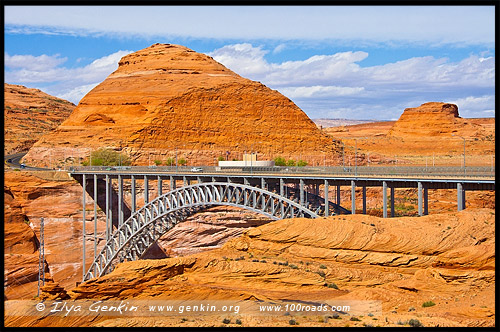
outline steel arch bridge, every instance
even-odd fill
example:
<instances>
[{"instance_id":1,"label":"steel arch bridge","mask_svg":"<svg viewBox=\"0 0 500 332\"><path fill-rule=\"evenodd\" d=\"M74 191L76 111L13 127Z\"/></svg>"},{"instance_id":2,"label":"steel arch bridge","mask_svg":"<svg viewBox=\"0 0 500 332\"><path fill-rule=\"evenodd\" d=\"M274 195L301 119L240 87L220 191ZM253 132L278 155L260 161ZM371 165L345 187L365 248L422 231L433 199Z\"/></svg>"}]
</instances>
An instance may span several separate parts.
<instances>
[{"instance_id":1,"label":"steel arch bridge","mask_svg":"<svg viewBox=\"0 0 500 332\"><path fill-rule=\"evenodd\" d=\"M116 229L109 237L103 248L97 256L84 276L83 281L102 276L112 271L117 264L127 260L139 260L153 244L165 233L178 223L183 221L193 214L212 206L222 205L239 207L262 214L274 220L297 217L318 218L317 211L312 211L296 202L270 191L244 184L225 182L210 182L185 186L168 192L156 198L135 212Z\"/></svg>"}]
</instances>

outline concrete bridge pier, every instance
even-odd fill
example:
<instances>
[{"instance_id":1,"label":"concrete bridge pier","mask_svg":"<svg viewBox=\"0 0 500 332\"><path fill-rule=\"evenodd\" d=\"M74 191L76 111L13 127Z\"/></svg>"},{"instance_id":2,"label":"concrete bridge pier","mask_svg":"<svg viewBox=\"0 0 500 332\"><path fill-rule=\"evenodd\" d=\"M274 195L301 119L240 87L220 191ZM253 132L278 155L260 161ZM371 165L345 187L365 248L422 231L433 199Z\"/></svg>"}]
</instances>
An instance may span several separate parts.
<instances>
[{"instance_id":1,"label":"concrete bridge pier","mask_svg":"<svg viewBox=\"0 0 500 332\"><path fill-rule=\"evenodd\" d=\"M458 184L457 182L457 207L458 211L461 211L466 208L465 191L464 187L463 189L463 184L459 182Z\"/></svg>"}]
</instances>

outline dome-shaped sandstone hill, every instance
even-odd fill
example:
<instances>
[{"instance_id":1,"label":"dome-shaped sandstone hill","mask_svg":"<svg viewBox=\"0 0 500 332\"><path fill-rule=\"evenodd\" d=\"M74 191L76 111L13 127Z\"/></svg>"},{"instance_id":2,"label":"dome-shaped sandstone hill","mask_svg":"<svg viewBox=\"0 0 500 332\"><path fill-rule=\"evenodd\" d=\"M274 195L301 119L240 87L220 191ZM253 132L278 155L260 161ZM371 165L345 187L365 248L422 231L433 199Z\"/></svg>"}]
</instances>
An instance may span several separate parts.
<instances>
[{"instance_id":1,"label":"dome-shaped sandstone hill","mask_svg":"<svg viewBox=\"0 0 500 332\"><path fill-rule=\"evenodd\" d=\"M183 46L167 44L155 44L147 48L123 57L119 63L119 68L85 96L74 111L56 131L43 137L27 155L26 160L41 162L51 148L72 148L123 147L137 164L146 164L151 153L164 153L165 159L176 149L197 158L198 164L205 162L213 163L214 158L230 151L230 159L238 157L245 151L259 151L260 155L281 155L289 156L305 152L316 151L322 162L325 154L332 158L332 142L315 125L290 99L260 83L241 77L206 55L195 52ZM66 151L66 156L79 153Z\"/></svg>"}]
</instances>

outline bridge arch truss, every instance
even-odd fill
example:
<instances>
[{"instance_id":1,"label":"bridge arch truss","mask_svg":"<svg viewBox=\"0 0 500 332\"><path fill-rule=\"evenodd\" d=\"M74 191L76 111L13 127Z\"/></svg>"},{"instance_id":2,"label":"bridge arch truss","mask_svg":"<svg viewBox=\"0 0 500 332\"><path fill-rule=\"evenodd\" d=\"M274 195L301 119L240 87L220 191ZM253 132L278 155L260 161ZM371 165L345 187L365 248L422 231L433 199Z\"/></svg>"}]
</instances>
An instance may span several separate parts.
<instances>
[{"instance_id":1,"label":"bridge arch truss","mask_svg":"<svg viewBox=\"0 0 500 332\"><path fill-rule=\"evenodd\" d=\"M84 275L83 281L102 276L112 271L118 263L128 260L136 260L141 258L152 244L156 242L161 236L180 222L184 221L190 216L209 207L222 205L238 207L262 214L274 220L299 217L317 218L319 215L298 203L271 191L244 184L225 182L208 182L185 186L168 192L151 201L135 212L128 218L110 235L101 251L96 256L88 270Z\"/></svg>"}]
</instances>

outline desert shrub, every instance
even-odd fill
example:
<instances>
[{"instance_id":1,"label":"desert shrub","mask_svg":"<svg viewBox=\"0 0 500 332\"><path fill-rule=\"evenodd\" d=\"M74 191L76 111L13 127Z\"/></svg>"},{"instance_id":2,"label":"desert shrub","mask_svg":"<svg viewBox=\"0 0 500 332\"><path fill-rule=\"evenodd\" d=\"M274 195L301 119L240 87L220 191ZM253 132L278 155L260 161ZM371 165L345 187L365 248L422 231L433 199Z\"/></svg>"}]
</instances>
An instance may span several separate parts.
<instances>
[{"instance_id":1,"label":"desert shrub","mask_svg":"<svg viewBox=\"0 0 500 332\"><path fill-rule=\"evenodd\" d=\"M307 162L303 160L299 160L297 163L297 166L302 167L307 166L308 163Z\"/></svg>"},{"instance_id":2,"label":"desert shrub","mask_svg":"<svg viewBox=\"0 0 500 332\"><path fill-rule=\"evenodd\" d=\"M423 303L422 306L423 307L430 307L435 305L436 304L432 301L427 301Z\"/></svg>"},{"instance_id":3,"label":"desert shrub","mask_svg":"<svg viewBox=\"0 0 500 332\"><path fill-rule=\"evenodd\" d=\"M293 269L298 269L298 266L293 264L290 264L289 267Z\"/></svg>"},{"instance_id":4,"label":"desert shrub","mask_svg":"<svg viewBox=\"0 0 500 332\"><path fill-rule=\"evenodd\" d=\"M322 271L317 271L316 273L322 277L325 277L327 275Z\"/></svg>"},{"instance_id":5,"label":"desert shrub","mask_svg":"<svg viewBox=\"0 0 500 332\"><path fill-rule=\"evenodd\" d=\"M226 159L222 156L220 156L216 159L219 161L223 161Z\"/></svg>"},{"instance_id":6,"label":"desert shrub","mask_svg":"<svg viewBox=\"0 0 500 332\"><path fill-rule=\"evenodd\" d=\"M422 323L417 319L410 319L408 323L411 327L423 327Z\"/></svg>"},{"instance_id":7,"label":"desert shrub","mask_svg":"<svg viewBox=\"0 0 500 332\"><path fill-rule=\"evenodd\" d=\"M155 165L158 166L162 164L162 161L160 160L154 160Z\"/></svg>"},{"instance_id":8,"label":"desert shrub","mask_svg":"<svg viewBox=\"0 0 500 332\"><path fill-rule=\"evenodd\" d=\"M171 166L175 165L175 159L171 157L170 157L163 163L167 166Z\"/></svg>"},{"instance_id":9,"label":"desert shrub","mask_svg":"<svg viewBox=\"0 0 500 332\"><path fill-rule=\"evenodd\" d=\"M338 287L335 283L331 283L326 286L329 288L339 289L338 288Z\"/></svg>"},{"instance_id":10,"label":"desert shrub","mask_svg":"<svg viewBox=\"0 0 500 332\"><path fill-rule=\"evenodd\" d=\"M298 325L298 324L294 319L290 319L292 320L289 320L289 325Z\"/></svg>"},{"instance_id":11,"label":"desert shrub","mask_svg":"<svg viewBox=\"0 0 500 332\"><path fill-rule=\"evenodd\" d=\"M292 159L290 159L286 162L286 166L296 166L296 162Z\"/></svg>"},{"instance_id":12,"label":"desert shrub","mask_svg":"<svg viewBox=\"0 0 500 332\"><path fill-rule=\"evenodd\" d=\"M362 321L358 318L353 316L353 317L350 318L351 321Z\"/></svg>"},{"instance_id":13,"label":"desert shrub","mask_svg":"<svg viewBox=\"0 0 500 332\"><path fill-rule=\"evenodd\" d=\"M132 163L127 155L108 148L101 148L91 152L91 159L90 161L92 166L115 166L122 165L126 166Z\"/></svg>"},{"instance_id":14,"label":"desert shrub","mask_svg":"<svg viewBox=\"0 0 500 332\"><path fill-rule=\"evenodd\" d=\"M185 158L181 158L178 160L178 164L182 166L183 166L187 164L187 160Z\"/></svg>"},{"instance_id":15,"label":"desert shrub","mask_svg":"<svg viewBox=\"0 0 500 332\"><path fill-rule=\"evenodd\" d=\"M286 166L286 160L282 157L276 157L275 159L274 157L275 166Z\"/></svg>"},{"instance_id":16,"label":"desert shrub","mask_svg":"<svg viewBox=\"0 0 500 332\"><path fill-rule=\"evenodd\" d=\"M239 325L243 324L241 323L243 322L239 319L236 319L235 323Z\"/></svg>"},{"instance_id":17,"label":"desert shrub","mask_svg":"<svg viewBox=\"0 0 500 332\"><path fill-rule=\"evenodd\" d=\"M321 269L326 269L326 266L322 264L318 267Z\"/></svg>"},{"instance_id":18,"label":"desert shrub","mask_svg":"<svg viewBox=\"0 0 500 332\"><path fill-rule=\"evenodd\" d=\"M230 319L226 318L223 319L225 320L221 321L225 324L229 324L230 323Z\"/></svg>"}]
</instances>

